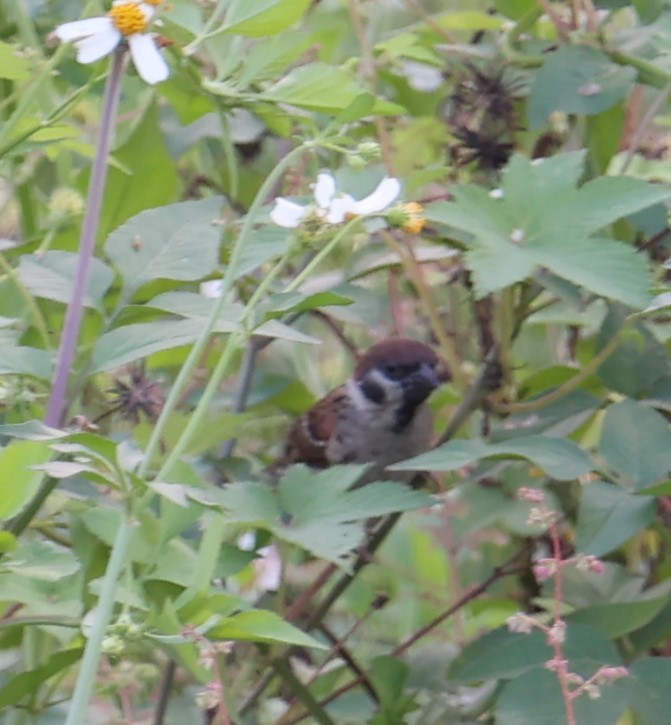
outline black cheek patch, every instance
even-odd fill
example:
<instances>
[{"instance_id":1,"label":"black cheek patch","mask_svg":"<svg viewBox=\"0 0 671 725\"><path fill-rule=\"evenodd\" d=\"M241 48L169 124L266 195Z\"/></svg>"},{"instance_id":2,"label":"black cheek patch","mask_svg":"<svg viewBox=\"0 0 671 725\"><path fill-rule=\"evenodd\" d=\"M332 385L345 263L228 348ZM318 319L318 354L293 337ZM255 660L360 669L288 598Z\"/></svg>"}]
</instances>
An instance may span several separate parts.
<instances>
[{"instance_id":1,"label":"black cheek patch","mask_svg":"<svg viewBox=\"0 0 671 725\"><path fill-rule=\"evenodd\" d=\"M361 390L365 397L372 402L379 405L385 402L385 391L379 384L368 378L364 378L359 384Z\"/></svg>"}]
</instances>

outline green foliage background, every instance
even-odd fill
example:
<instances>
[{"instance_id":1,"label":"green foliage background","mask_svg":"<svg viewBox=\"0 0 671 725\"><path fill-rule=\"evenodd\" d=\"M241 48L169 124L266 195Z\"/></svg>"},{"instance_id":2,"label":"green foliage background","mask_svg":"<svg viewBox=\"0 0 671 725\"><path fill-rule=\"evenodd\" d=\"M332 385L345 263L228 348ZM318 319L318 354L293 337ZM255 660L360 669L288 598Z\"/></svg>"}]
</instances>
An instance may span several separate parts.
<instances>
[{"instance_id":1,"label":"green foliage background","mask_svg":"<svg viewBox=\"0 0 671 725\"><path fill-rule=\"evenodd\" d=\"M131 68L125 78L69 396L68 425L58 430L42 425L66 309L70 300L109 59L84 67L50 35L59 23L106 12L102 2L0 0L0 512L0 706L8 723L195 721L208 703L234 723L492 723L512 725L565 723L565 709L545 635L508 632L506 620L521 609L548 623L558 599L567 625L565 653L572 671L589 678L600 666L627 666L630 675L575 701L578 723L650 725L668 721L671 629L671 459L668 285L669 117L671 14L666 0L573 2L420 0L174 0L159 13L170 80L147 87ZM432 398L438 439L475 383L484 360L495 350L503 378L445 443L397 469L433 472L433 483L421 491L387 481L349 490L363 471L345 466L318 474L296 467L274 489L261 479L293 417L350 374L352 350L396 332L428 340L449 361L455 379ZM273 198L283 195L308 203L317 173L327 168L356 199L367 195L386 172L403 180L403 200L420 202L427 224L418 235L357 219L307 240L269 221ZM534 578L532 564L550 550L546 531L527 521L531 505L515 496L521 487L541 488L560 517L563 556L592 555L606 562L601 574L566 566L561 593ZM259 551L273 543L285 563L279 593L259 589ZM112 393L143 384L144 405L116 410ZM216 309L199 284L223 277L232 292ZM92 698L72 693L97 672ZM257 534L251 551L239 537L250 530ZM194 344L203 346L193 367L188 356ZM80 667L86 645L95 667Z\"/></svg>"}]
</instances>

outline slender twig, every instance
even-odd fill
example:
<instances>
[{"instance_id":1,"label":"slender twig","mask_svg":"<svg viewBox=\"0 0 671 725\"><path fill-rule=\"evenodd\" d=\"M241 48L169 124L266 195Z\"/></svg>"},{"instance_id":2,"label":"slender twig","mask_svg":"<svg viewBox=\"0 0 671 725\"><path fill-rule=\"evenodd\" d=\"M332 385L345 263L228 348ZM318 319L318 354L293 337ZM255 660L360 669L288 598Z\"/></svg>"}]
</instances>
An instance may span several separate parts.
<instances>
[{"instance_id":1,"label":"slender twig","mask_svg":"<svg viewBox=\"0 0 671 725\"><path fill-rule=\"evenodd\" d=\"M477 585L473 587L451 606L392 651L391 656L396 657L401 655L414 644L451 616L484 593L494 584L502 578L516 573L517 569L511 567L522 552L518 551L502 565L494 569L490 576ZM357 676L322 700L319 704L322 708L356 687L363 685L363 678ZM303 714L282 725L295 725L305 719L309 715Z\"/></svg>"},{"instance_id":2,"label":"slender twig","mask_svg":"<svg viewBox=\"0 0 671 725\"><path fill-rule=\"evenodd\" d=\"M572 378L565 383L546 395L527 402L520 402L509 404L497 403L491 405L496 412L511 413L532 413L559 400L578 388L582 383L600 367L615 350L622 341L624 328L622 328L597 355Z\"/></svg>"},{"instance_id":3,"label":"slender twig","mask_svg":"<svg viewBox=\"0 0 671 725\"><path fill-rule=\"evenodd\" d=\"M513 566L523 552L521 549L508 559L503 565L496 567L486 579L472 587L447 609L421 628L392 651L391 656L398 657L467 604L482 594L500 579L514 574L519 571L519 567Z\"/></svg>"},{"instance_id":4,"label":"slender twig","mask_svg":"<svg viewBox=\"0 0 671 725\"><path fill-rule=\"evenodd\" d=\"M379 703L379 698L364 669L359 664L345 645L342 639L336 636L329 627L322 622L317 629L326 637L333 647L333 652L339 656L346 664L348 668L354 672L357 677L361 679L362 684L374 702Z\"/></svg>"},{"instance_id":5,"label":"slender twig","mask_svg":"<svg viewBox=\"0 0 671 725\"><path fill-rule=\"evenodd\" d=\"M630 138L625 158L619 173L625 175L632 161L644 134L648 129L654 118L671 93L671 81L669 81L650 105L640 123Z\"/></svg>"},{"instance_id":6,"label":"slender twig","mask_svg":"<svg viewBox=\"0 0 671 725\"><path fill-rule=\"evenodd\" d=\"M98 142L92 170L85 215L82 228L81 240L71 299L67 309L65 324L58 353L51 394L45 419L46 424L54 427L60 425L67 406L67 390L69 378L77 347L91 265L94 253L107 174L107 165L114 132L114 128L121 92L123 76L128 53L121 46L114 54L106 87Z\"/></svg>"},{"instance_id":7,"label":"slender twig","mask_svg":"<svg viewBox=\"0 0 671 725\"><path fill-rule=\"evenodd\" d=\"M462 390L466 387L459 357L452 341L445 331L442 319L432 291L426 282L420 265L417 260L410 244L400 242L390 233L385 230L381 230L380 234L389 247L399 256L405 272L411 280L416 290L431 324L431 328L438 341L440 350L451 370L452 375L458 388Z\"/></svg>"},{"instance_id":8,"label":"slender twig","mask_svg":"<svg viewBox=\"0 0 671 725\"><path fill-rule=\"evenodd\" d=\"M164 668L160 684L158 697L153 719L153 725L163 725L165 717L167 713L168 703L173 690L174 678L176 671L176 664L174 660L169 660Z\"/></svg>"}]
</instances>

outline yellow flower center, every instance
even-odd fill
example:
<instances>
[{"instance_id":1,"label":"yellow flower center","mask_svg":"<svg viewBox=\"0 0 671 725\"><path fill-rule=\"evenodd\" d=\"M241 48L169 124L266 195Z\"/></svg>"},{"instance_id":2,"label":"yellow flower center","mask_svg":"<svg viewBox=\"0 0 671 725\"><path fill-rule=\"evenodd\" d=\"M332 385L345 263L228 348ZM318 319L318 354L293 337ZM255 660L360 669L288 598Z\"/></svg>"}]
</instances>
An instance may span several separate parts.
<instances>
[{"instance_id":1,"label":"yellow flower center","mask_svg":"<svg viewBox=\"0 0 671 725\"><path fill-rule=\"evenodd\" d=\"M406 217L402 226L403 230L411 234L419 234L423 229L426 223L422 205L416 202L410 202L403 205L403 212L405 213Z\"/></svg>"},{"instance_id":2,"label":"yellow flower center","mask_svg":"<svg viewBox=\"0 0 671 725\"><path fill-rule=\"evenodd\" d=\"M144 11L135 3L130 2L116 5L111 8L108 14L122 35L127 36L145 32L148 26L148 18Z\"/></svg>"}]
</instances>

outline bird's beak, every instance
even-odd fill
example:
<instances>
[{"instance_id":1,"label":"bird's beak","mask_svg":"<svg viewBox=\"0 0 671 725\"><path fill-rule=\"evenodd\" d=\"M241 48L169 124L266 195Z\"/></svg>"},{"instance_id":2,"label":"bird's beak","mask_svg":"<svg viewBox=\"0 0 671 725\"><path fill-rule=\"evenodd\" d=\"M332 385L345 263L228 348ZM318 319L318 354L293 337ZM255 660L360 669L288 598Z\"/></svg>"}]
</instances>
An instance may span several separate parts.
<instances>
[{"instance_id":1,"label":"bird's beak","mask_svg":"<svg viewBox=\"0 0 671 725\"><path fill-rule=\"evenodd\" d=\"M436 376L438 380L437 387L452 380L452 375L450 370L447 364L444 360L440 359L438 363L435 367L433 372Z\"/></svg>"}]
</instances>

